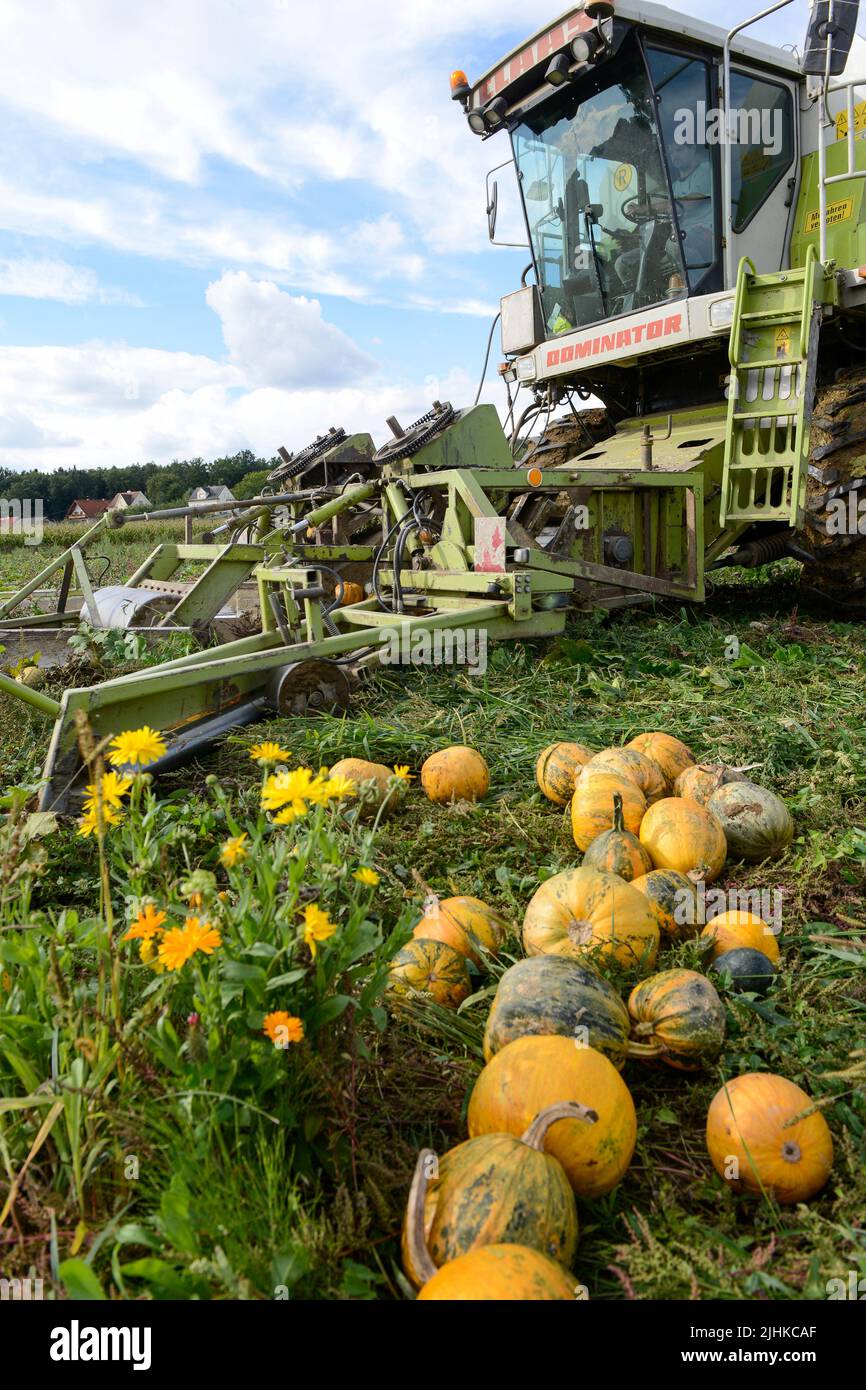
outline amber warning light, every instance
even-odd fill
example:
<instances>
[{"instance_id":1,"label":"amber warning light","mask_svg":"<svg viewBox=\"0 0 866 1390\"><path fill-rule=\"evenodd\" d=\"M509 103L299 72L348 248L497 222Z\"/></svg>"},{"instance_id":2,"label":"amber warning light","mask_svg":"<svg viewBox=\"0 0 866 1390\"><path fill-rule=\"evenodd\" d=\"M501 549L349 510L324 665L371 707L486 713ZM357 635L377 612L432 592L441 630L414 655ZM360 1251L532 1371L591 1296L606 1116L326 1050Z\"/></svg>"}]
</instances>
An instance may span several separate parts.
<instances>
[{"instance_id":1,"label":"amber warning light","mask_svg":"<svg viewBox=\"0 0 866 1390\"><path fill-rule=\"evenodd\" d=\"M450 76L450 80L451 96L453 100L460 100L465 102L470 93L470 89L466 74L463 70L454 70Z\"/></svg>"}]
</instances>

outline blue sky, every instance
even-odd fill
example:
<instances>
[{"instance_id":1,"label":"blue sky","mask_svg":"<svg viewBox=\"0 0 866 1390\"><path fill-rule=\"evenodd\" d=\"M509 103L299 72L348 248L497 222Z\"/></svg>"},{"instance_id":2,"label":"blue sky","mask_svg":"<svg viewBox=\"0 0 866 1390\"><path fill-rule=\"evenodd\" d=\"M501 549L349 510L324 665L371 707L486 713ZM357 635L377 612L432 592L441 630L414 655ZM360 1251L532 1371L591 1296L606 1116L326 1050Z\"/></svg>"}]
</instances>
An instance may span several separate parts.
<instances>
[{"instance_id":1,"label":"blue sky","mask_svg":"<svg viewBox=\"0 0 866 1390\"><path fill-rule=\"evenodd\" d=\"M317 6L293 0L153 0L135 9L120 0L4 1L0 21L4 74L0 108L0 463L14 467L84 466L223 454L248 446L269 457L280 443L296 448L333 423L385 436L385 417L414 418L436 396L463 405L474 395L490 321L501 295L516 287L527 254L487 246L483 173L509 154L504 138L483 142L470 134L447 89L450 69L462 66L472 79L559 11L555 0L321 0ZM803 38L806 6L797 4L757 32L778 41ZM730 23L749 14L755 1L731 0L724 13ZM688 10L718 20L718 5L694 0Z\"/></svg>"}]
</instances>

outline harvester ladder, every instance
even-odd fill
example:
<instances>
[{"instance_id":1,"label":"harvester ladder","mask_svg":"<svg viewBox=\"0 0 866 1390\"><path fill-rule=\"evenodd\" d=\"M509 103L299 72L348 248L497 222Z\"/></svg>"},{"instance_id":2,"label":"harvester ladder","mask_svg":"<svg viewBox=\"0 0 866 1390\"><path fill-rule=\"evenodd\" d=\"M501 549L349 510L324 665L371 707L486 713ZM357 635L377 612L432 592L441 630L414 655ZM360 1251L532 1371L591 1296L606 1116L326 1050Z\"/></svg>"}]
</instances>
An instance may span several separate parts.
<instances>
[{"instance_id":1,"label":"harvester ladder","mask_svg":"<svg viewBox=\"0 0 866 1390\"><path fill-rule=\"evenodd\" d=\"M822 268L813 245L809 247L803 268L758 275L752 262L744 257L739 264L729 348L730 365L726 440L722 482L721 521L779 521L798 528L803 522L811 413L815 390L815 371L822 310L815 298L816 275Z\"/></svg>"}]
</instances>

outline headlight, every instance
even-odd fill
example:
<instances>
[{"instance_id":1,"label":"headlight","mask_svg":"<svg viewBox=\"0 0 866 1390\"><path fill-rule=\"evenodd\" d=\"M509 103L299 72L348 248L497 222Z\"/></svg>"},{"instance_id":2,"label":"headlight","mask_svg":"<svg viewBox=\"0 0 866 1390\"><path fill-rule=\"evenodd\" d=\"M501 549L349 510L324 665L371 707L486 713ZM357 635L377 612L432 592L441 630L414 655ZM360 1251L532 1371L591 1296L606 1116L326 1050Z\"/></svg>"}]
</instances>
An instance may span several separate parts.
<instances>
[{"instance_id":1,"label":"headlight","mask_svg":"<svg viewBox=\"0 0 866 1390\"><path fill-rule=\"evenodd\" d=\"M534 358L530 355L517 359L516 366L516 376L519 381L527 381L534 380L536 375Z\"/></svg>"},{"instance_id":2,"label":"headlight","mask_svg":"<svg viewBox=\"0 0 866 1390\"><path fill-rule=\"evenodd\" d=\"M713 302L709 308L709 322L711 327L715 328L730 327L732 323L734 302L733 296Z\"/></svg>"}]
</instances>

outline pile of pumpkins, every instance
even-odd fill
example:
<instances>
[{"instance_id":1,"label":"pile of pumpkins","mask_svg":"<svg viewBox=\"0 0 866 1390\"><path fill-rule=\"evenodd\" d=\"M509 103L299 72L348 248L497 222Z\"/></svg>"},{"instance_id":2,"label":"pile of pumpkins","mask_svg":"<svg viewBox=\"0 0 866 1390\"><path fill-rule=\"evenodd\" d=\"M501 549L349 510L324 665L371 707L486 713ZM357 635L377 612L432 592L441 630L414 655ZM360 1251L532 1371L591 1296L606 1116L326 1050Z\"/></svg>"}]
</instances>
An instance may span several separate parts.
<instances>
[{"instance_id":1,"label":"pile of pumpkins","mask_svg":"<svg viewBox=\"0 0 866 1390\"><path fill-rule=\"evenodd\" d=\"M578 1236L577 1198L599 1198L618 1185L631 1162L638 1130L634 1102L621 1074L628 1058L689 1073L716 1059L725 1039L725 1011L713 982L695 970L655 970L660 941L695 934L694 915L680 911L698 882L717 879L728 855L756 863L780 852L793 838L792 818L778 797L729 768L697 764L688 747L666 733L651 733L599 754L571 742L544 749L535 768L539 788L553 803L570 807L572 833L584 861L542 882L526 909L522 932L525 957L509 967L499 981L484 1033L484 1064L468 1104L469 1139L439 1158L428 1149L419 1154L403 1227L403 1268L421 1300L548 1300L587 1296L571 1272ZM772 1195L782 1204L803 1201L824 1187L833 1164L833 1146L827 1123L806 1092L780 1075L750 1072L725 1082L708 1108L706 1143L715 1170L734 1190ZM455 1009L473 989L469 962L478 972L503 949L510 924L476 897L430 899L411 939L392 961L390 984L395 993L417 992ZM780 961L776 937L763 919L747 912L724 912L703 928L712 967L735 988L764 989ZM613 960L637 978L626 1002L602 972Z\"/></svg>"}]
</instances>

